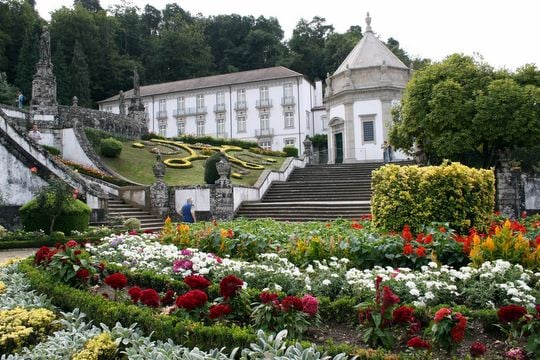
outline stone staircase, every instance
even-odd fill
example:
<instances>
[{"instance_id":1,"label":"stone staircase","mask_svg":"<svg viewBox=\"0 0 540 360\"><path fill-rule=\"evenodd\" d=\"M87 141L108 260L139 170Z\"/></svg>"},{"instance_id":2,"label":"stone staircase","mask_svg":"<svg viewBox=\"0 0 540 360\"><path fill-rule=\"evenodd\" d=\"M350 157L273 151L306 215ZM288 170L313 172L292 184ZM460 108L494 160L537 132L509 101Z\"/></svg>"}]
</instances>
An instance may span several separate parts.
<instances>
[{"instance_id":1,"label":"stone staircase","mask_svg":"<svg viewBox=\"0 0 540 360\"><path fill-rule=\"evenodd\" d=\"M309 165L304 168L294 170L286 182L273 182L269 189L260 202L244 202L238 210L235 216L253 219L258 218L271 218L284 221L326 221L339 218L358 219L363 215L370 213L371 184L371 172L383 165L382 161L381 162L355 163L324 165Z\"/></svg>"},{"instance_id":2,"label":"stone staircase","mask_svg":"<svg viewBox=\"0 0 540 360\"><path fill-rule=\"evenodd\" d=\"M158 231L162 230L164 221L157 216L149 212L137 207L128 204L119 198L112 198L108 200L108 214L109 218L123 218L124 221L129 218L136 218L140 220L141 224L141 231L149 230Z\"/></svg>"}]
</instances>

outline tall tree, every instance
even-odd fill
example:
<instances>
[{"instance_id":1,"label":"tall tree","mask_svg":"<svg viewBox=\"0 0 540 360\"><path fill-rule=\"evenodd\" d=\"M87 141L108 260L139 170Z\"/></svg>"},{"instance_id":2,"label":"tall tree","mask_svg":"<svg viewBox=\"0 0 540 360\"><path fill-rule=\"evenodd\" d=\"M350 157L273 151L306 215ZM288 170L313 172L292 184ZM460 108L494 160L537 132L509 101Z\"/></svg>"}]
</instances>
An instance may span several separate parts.
<instances>
[{"instance_id":1,"label":"tall tree","mask_svg":"<svg viewBox=\"0 0 540 360\"><path fill-rule=\"evenodd\" d=\"M73 1L74 6L80 5L89 11L93 12L97 12L103 10L103 9L100 4L100 0L74 0L74 3Z\"/></svg>"},{"instance_id":2,"label":"tall tree","mask_svg":"<svg viewBox=\"0 0 540 360\"><path fill-rule=\"evenodd\" d=\"M90 89L90 80L89 71L85 56L81 46L78 42L75 42L72 59L69 69L71 78L70 87L71 96L77 96L80 106L86 107L90 107L92 104Z\"/></svg>"},{"instance_id":3,"label":"tall tree","mask_svg":"<svg viewBox=\"0 0 540 360\"><path fill-rule=\"evenodd\" d=\"M59 104L63 105L67 105L71 104L73 94L71 94L71 77L69 73L68 59L71 59L71 56L67 56L65 48L61 42L56 42L55 47L52 51L52 60L54 67L54 71L56 79L57 87L57 100Z\"/></svg>"},{"instance_id":4,"label":"tall tree","mask_svg":"<svg viewBox=\"0 0 540 360\"><path fill-rule=\"evenodd\" d=\"M312 20L308 21L304 19L300 20L293 31L293 35L288 43L291 52L288 65L294 70L304 74L312 80L325 78L328 70L325 64L325 44L329 36L334 33L334 26L326 24L326 19L321 17L315 16Z\"/></svg>"},{"instance_id":5,"label":"tall tree","mask_svg":"<svg viewBox=\"0 0 540 360\"><path fill-rule=\"evenodd\" d=\"M148 4L145 7L141 17L143 24L144 29L147 36L154 35L158 34L160 24L162 20L161 12L158 9Z\"/></svg>"},{"instance_id":6,"label":"tall tree","mask_svg":"<svg viewBox=\"0 0 540 360\"><path fill-rule=\"evenodd\" d=\"M403 97L395 126L390 130L390 140L397 148L408 150L415 144L422 148L431 159L447 158L451 160L457 160L469 165L487 167L496 166L501 152L510 151L517 147L524 148L531 148L540 142L540 91L539 87L531 85L520 85L506 72L496 72L488 65L477 62L471 57L456 54L450 56L440 63L436 63L414 73L413 77L408 84Z\"/></svg>"},{"instance_id":7,"label":"tall tree","mask_svg":"<svg viewBox=\"0 0 540 360\"><path fill-rule=\"evenodd\" d=\"M362 37L362 31L360 26L351 26L348 31L342 34L338 33L333 33L329 35L325 43L324 51L325 57L324 64L325 62L326 72L333 73L345 59L350 52Z\"/></svg>"},{"instance_id":8,"label":"tall tree","mask_svg":"<svg viewBox=\"0 0 540 360\"><path fill-rule=\"evenodd\" d=\"M37 23L28 29L22 44L16 69L15 85L20 89L27 99L30 99L30 95L32 92L32 80L36 70L35 66L39 59L39 41L38 28Z\"/></svg>"}]
</instances>

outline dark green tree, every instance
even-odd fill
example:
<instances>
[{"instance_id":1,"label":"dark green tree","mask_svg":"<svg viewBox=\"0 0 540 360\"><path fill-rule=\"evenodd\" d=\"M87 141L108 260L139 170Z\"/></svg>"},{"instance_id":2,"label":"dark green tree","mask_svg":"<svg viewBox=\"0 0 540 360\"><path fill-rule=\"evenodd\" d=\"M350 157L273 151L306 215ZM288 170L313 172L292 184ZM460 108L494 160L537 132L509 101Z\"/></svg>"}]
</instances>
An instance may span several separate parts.
<instances>
[{"instance_id":1,"label":"dark green tree","mask_svg":"<svg viewBox=\"0 0 540 360\"><path fill-rule=\"evenodd\" d=\"M50 234L54 229L55 222L68 206L70 202L76 201L73 197L71 187L61 180L56 178L51 178L48 185L42 188L41 189L36 196L36 199L39 209L47 209L47 212L50 219L50 225L48 233Z\"/></svg>"},{"instance_id":2,"label":"dark green tree","mask_svg":"<svg viewBox=\"0 0 540 360\"><path fill-rule=\"evenodd\" d=\"M158 9L148 4L145 7L143 12L141 16L143 28L146 36L157 35L159 31L159 27L162 20L161 12Z\"/></svg>"},{"instance_id":3,"label":"dark green tree","mask_svg":"<svg viewBox=\"0 0 540 360\"><path fill-rule=\"evenodd\" d=\"M2 72L0 72L0 103L3 104L7 104L14 105L17 99L17 89L13 86L8 83L6 74Z\"/></svg>"},{"instance_id":4,"label":"dark green tree","mask_svg":"<svg viewBox=\"0 0 540 360\"><path fill-rule=\"evenodd\" d=\"M17 62L15 83L29 101L32 91L32 80L36 70L36 65L39 59L39 37L38 33L39 29L37 23L35 25L28 29L27 33L23 41L19 57L19 61Z\"/></svg>"},{"instance_id":5,"label":"dark green tree","mask_svg":"<svg viewBox=\"0 0 540 360\"><path fill-rule=\"evenodd\" d=\"M410 66L411 60L407 53L406 54L405 50L400 47L400 42L392 37L389 37L386 43L386 45L406 66Z\"/></svg>"},{"instance_id":6,"label":"dark green tree","mask_svg":"<svg viewBox=\"0 0 540 360\"><path fill-rule=\"evenodd\" d=\"M342 34L338 33L331 33L326 40L324 48L326 72L333 73L345 59L350 52L362 37L362 31L360 26L351 26L347 32ZM323 76L322 80L327 76Z\"/></svg>"},{"instance_id":7,"label":"dark green tree","mask_svg":"<svg viewBox=\"0 0 540 360\"><path fill-rule=\"evenodd\" d=\"M74 47L72 59L69 69L71 78L70 85L70 97L77 96L79 105L85 107L91 107L92 101L90 91L90 80L89 71L85 56L79 43L77 41Z\"/></svg>"},{"instance_id":8,"label":"dark green tree","mask_svg":"<svg viewBox=\"0 0 540 360\"><path fill-rule=\"evenodd\" d=\"M71 56L67 57L65 48L61 42L55 42L55 48L52 49L52 60L54 67L54 71L56 79L57 87L57 100L59 104L66 105L70 105L72 100L73 95L71 93L71 77L69 71L68 61L71 62Z\"/></svg>"},{"instance_id":9,"label":"dark green tree","mask_svg":"<svg viewBox=\"0 0 540 360\"><path fill-rule=\"evenodd\" d=\"M287 63L290 68L305 75L312 80L325 78L328 71L330 71L325 65L325 45L327 40L334 32L334 26L326 24L326 19L321 17L315 16L312 20L308 21L304 19L300 20L293 31L293 34L288 43L290 51L290 56Z\"/></svg>"},{"instance_id":10,"label":"dark green tree","mask_svg":"<svg viewBox=\"0 0 540 360\"><path fill-rule=\"evenodd\" d=\"M74 0L74 3L73 1L74 6L80 5L83 7L87 10L93 12L97 12L103 10L103 9L100 4L100 0Z\"/></svg>"},{"instance_id":11,"label":"dark green tree","mask_svg":"<svg viewBox=\"0 0 540 360\"><path fill-rule=\"evenodd\" d=\"M540 88L532 85L520 85L505 71L496 72L488 64L477 62L471 57L455 54L447 57L444 61L430 65L419 71L415 72L405 91L396 119L396 123L390 132L390 141L398 148L409 151L415 143L421 148L431 160L435 161L445 158L474 166L488 168L497 164L501 153L511 151L517 148L531 149L540 142Z\"/></svg>"}]
</instances>

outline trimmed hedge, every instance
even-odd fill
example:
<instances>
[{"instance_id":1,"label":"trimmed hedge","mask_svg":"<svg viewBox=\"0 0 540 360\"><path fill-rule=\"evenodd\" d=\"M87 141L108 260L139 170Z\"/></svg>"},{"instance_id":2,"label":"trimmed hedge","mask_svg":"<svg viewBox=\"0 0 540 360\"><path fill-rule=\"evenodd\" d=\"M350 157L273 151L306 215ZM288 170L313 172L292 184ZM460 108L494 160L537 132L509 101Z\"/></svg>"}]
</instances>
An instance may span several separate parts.
<instances>
[{"instance_id":1,"label":"trimmed hedge","mask_svg":"<svg viewBox=\"0 0 540 360\"><path fill-rule=\"evenodd\" d=\"M67 201L63 212L56 218L53 231L60 231L65 234L69 234L74 230L84 232L88 226L90 218L91 210L89 206L79 200ZM48 233L51 221L50 212L47 206L43 207L39 207L37 199L32 199L20 208L19 212L21 216L21 223L26 231L37 231L42 230Z\"/></svg>"},{"instance_id":2,"label":"trimmed hedge","mask_svg":"<svg viewBox=\"0 0 540 360\"><path fill-rule=\"evenodd\" d=\"M294 147L289 146L285 146L283 149L283 151L286 155L288 157L298 157L298 149Z\"/></svg>"},{"instance_id":3,"label":"trimmed hedge","mask_svg":"<svg viewBox=\"0 0 540 360\"><path fill-rule=\"evenodd\" d=\"M61 150L55 147L47 145L42 145L43 148L48 151L51 155L56 156L61 154Z\"/></svg>"},{"instance_id":4,"label":"trimmed hedge","mask_svg":"<svg viewBox=\"0 0 540 360\"><path fill-rule=\"evenodd\" d=\"M495 178L492 170L480 169L475 169L456 163L444 163L440 166L431 166L427 167L388 165L372 172L372 213L375 226L391 231L400 231L405 224L409 225L414 232L422 231L423 224L440 223L448 223L450 227L462 233L473 227L481 231L486 230L489 226L495 202Z\"/></svg>"},{"instance_id":5,"label":"trimmed hedge","mask_svg":"<svg viewBox=\"0 0 540 360\"><path fill-rule=\"evenodd\" d=\"M216 168L216 164L221 160L222 155L219 151L209 157L205 162L205 165L204 180L206 184L215 184L215 182L221 177L218 173Z\"/></svg>"},{"instance_id":6,"label":"trimmed hedge","mask_svg":"<svg viewBox=\"0 0 540 360\"><path fill-rule=\"evenodd\" d=\"M119 141L111 137L112 138L102 139L100 142L100 150L101 154L107 157L111 158L118 157L120 154L122 150L122 142Z\"/></svg>"},{"instance_id":7,"label":"trimmed hedge","mask_svg":"<svg viewBox=\"0 0 540 360\"><path fill-rule=\"evenodd\" d=\"M115 135L112 133L105 131L97 129L91 128L84 128L85 134L88 140L91 144L94 149L98 150L100 146L101 139L112 138L121 141L127 140L126 139L120 136Z\"/></svg>"}]
</instances>

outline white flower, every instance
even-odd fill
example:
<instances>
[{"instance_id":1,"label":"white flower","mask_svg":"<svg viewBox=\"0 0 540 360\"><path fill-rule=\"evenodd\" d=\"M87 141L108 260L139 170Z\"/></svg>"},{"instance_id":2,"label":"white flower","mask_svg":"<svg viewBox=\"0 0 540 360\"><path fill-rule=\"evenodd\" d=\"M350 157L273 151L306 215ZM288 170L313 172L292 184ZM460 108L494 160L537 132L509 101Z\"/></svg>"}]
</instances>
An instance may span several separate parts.
<instances>
[{"instance_id":1,"label":"white flower","mask_svg":"<svg viewBox=\"0 0 540 360\"><path fill-rule=\"evenodd\" d=\"M410 289L409 293L413 296L419 296L420 294L419 290L415 288L414 289Z\"/></svg>"},{"instance_id":2,"label":"white flower","mask_svg":"<svg viewBox=\"0 0 540 360\"><path fill-rule=\"evenodd\" d=\"M322 281L322 284L326 286L330 285L331 283L331 281L327 279L326 279Z\"/></svg>"}]
</instances>

